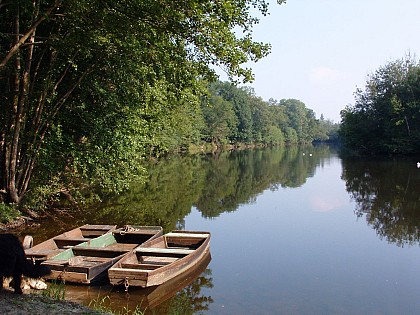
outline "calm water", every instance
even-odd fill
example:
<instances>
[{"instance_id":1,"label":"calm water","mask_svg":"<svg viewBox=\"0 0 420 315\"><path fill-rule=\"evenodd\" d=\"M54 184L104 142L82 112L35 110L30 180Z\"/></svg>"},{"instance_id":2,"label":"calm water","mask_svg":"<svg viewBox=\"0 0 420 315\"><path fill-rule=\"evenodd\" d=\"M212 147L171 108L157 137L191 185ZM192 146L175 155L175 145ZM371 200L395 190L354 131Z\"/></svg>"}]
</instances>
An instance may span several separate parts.
<instances>
[{"instance_id":1,"label":"calm water","mask_svg":"<svg viewBox=\"0 0 420 315\"><path fill-rule=\"evenodd\" d=\"M219 154L215 156L175 157L150 166L150 181L144 185L133 185L131 192L107 201L83 214L73 213L73 220L63 216L63 222L50 222L31 232L39 241L82 223L101 223L162 225L166 231L176 228L211 231L211 259L189 275L170 284L165 288L150 290L132 290L129 294L108 286L96 287L68 286L66 298L85 303L109 295L114 309L144 307L151 314L193 314L420 314L420 170L413 159L379 160L343 160L328 146L314 147L268 149Z\"/></svg>"}]
</instances>

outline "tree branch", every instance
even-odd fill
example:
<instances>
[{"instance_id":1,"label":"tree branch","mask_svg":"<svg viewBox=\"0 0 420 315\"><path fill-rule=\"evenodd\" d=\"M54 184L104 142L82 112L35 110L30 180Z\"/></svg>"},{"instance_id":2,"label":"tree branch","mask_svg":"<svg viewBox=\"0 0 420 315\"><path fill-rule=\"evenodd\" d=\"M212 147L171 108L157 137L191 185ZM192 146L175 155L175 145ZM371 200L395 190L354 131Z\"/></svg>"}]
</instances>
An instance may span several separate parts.
<instances>
[{"instance_id":1,"label":"tree branch","mask_svg":"<svg viewBox=\"0 0 420 315\"><path fill-rule=\"evenodd\" d=\"M15 44L9 51L0 64L0 69L4 67L10 59L11 58L16 54L19 49L25 42L35 31L39 24L43 22L45 19L51 15L52 11L58 7L60 3L61 2L57 0L54 5L47 10L44 14L35 21L34 22L30 28Z\"/></svg>"}]
</instances>

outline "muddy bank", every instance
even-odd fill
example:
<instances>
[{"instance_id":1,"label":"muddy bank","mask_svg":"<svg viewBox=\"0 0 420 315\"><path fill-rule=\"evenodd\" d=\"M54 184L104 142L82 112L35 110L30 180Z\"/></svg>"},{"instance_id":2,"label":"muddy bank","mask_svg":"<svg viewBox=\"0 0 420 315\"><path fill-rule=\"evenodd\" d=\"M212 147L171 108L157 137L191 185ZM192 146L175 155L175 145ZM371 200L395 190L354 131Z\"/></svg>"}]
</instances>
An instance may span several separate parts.
<instances>
[{"instance_id":1,"label":"muddy bank","mask_svg":"<svg viewBox=\"0 0 420 315\"><path fill-rule=\"evenodd\" d=\"M102 315L109 315L112 313L106 313L94 310L73 302L67 301L58 301L36 294L23 294L21 295L15 294L10 290L4 289L0 291L0 314L16 315L39 314L55 314L66 315L70 314L75 315L83 314Z\"/></svg>"},{"instance_id":2,"label":"muddy bank","mask_svg":"<svg viewBox=\"0 0 420 315\"><path fill-rule=\"evenodd\" d=\"M36 226L40 224L33 219L28 217L22 216L19 217L14 219L14 220L7 223L0 223L0 233L13 233L19 231L21 231L27 228L32 226Z\"/></svg>"}]
</instances>

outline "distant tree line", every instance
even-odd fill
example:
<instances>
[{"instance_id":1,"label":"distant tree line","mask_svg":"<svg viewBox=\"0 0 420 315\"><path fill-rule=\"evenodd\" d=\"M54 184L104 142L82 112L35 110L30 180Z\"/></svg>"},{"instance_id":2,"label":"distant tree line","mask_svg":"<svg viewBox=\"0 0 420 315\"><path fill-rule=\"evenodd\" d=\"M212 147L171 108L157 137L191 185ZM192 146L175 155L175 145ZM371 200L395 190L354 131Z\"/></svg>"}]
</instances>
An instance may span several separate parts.
<instances>
[{"instance_id":1,"label":"distant tree line","mask_svg":"<svg viewBox=\"0 0 420 315\"><path fill-rule=\"evenodd\" d=\"M204 123L201 139L205 141L217 144L240 143L254 143L270 145L276 145L285 143L294 144L307 144L316 141L336 141L338 125L329 120L320 119L316 119L314 111L306 107L304 103L295 99L283 99L279 101L271 99L267 102L256 96L253 89L249 87L237 87L227 82L215 82L208 87L209 95L203 99L201 106Z\"/></svg>"},{"instance_id":2,"label":"distant tree line","mask_svg":"<svg viewBox=\"0 0 420 315\"><path fill-rule=\"evenodd\" d=\"M341 113L341 126L339 132L342 143L347 150L357 154L420 154L420 63L411 56L406 57L388 63L369 76L364 90L358 88L355 94L355 105L346 107Z\"/></svg>"}]
</instances>

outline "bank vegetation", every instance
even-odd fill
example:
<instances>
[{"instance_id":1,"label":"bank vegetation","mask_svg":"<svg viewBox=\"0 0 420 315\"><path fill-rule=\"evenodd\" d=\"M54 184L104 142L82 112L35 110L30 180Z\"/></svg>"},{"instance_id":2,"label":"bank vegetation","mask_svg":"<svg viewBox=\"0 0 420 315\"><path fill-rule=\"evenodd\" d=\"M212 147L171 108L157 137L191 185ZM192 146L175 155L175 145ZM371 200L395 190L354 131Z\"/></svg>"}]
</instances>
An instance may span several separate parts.
<instances>
[{"instance_id":1,"label":"bank vegetation","mask_svg":"<svg viewBox=\"0 0 420 315\"><path fill-rule=\"evenodd\" d=\"M171 0L156 1L132 0L126 2L90 0L22 0L0 2L0 211L3 222L21 213L33 217L40 210L50 208L58 201L65 200L75 206L106 194L122 192L133 182L145 180L144 160L177 151L207 151L226 146L272 145L325 140L336 133L337 126L327 120L315 118L315 113L298 100L274 100L264 101L245 85L253 80L252 71L243 65L248 61L258 61L270 52L270 44L253 41L252 28L269 12L266 0L200 1L175 2ZM222 69L233 83L218 82L215 68Z\"/></svg>"},{"instance_id":2,"label":"bank vegetation","mask_svg":"<svg viewBox=\"0 0 420 315\"><path fill-rule=\"evenodd\" d=\"M412 155L420 153L420 62L412 55L407 55L406 57L388 62L369 76L364 89L357 89L355 93L355 104L347 106L341 113L341 125L339 133L342 143L349 153L359 155Z\"/></svg>"}]
</instances>

